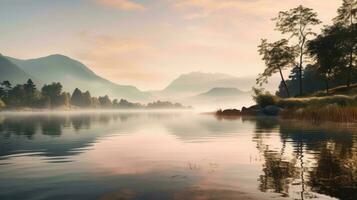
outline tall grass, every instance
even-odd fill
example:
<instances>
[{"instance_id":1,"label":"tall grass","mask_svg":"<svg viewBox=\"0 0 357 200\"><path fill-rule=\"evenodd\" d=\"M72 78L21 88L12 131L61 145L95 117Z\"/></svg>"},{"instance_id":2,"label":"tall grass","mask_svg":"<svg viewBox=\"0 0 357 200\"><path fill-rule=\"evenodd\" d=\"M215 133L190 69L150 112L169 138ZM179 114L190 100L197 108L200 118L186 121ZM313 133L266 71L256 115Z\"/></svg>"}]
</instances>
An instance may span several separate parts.
<instances>
[{"instance_id":1,"label":"tall grass","mask_svg":"<svg viewBox=\"0 0 357 200\"><path fill-rule=\"evenodd\" d=\"M268 105L272 105L277 106L283 108L283 110L280 114L281 117L285 118L307 120L315 122L329 121L340 122L353 123L357 122L357 96L337 95L318 97L285 98L286 99L275 96L268 93L264 93L260 92L254 98L258 106L262 108Z\"/></svg>"},{"instance_id":2,"label":"tall grass","mask_svg":"<svg viewBox=\"0 0 357 200\"><path fill-rule=\"evenodd\" d=\"M296 98L280 99L277 101L277 105L284 108L300 108L313 107L317 107L335 105L343 107L349 106L347 107L357 107L357 96L353 97L354 96L337 95L333 95L335 96L318 97L314 97Z\"/></svg>"},{"instance_id":3,"label":"tall grass","mask_svg":"<svg viewBox=\"0 0 357 200\"><path fill-rule=\"evenodd\" d=\"M315 123L319 123L325 121L337 122L352 123L356 123L357 121L357 107L353 107L349 106L344 107L333 105L334 106L318 107L311 107L296 109L288 109L284 110L281 114L281 117L289 119L295 119L306 120L311 121Z\"/></svg>"}]
</instances>

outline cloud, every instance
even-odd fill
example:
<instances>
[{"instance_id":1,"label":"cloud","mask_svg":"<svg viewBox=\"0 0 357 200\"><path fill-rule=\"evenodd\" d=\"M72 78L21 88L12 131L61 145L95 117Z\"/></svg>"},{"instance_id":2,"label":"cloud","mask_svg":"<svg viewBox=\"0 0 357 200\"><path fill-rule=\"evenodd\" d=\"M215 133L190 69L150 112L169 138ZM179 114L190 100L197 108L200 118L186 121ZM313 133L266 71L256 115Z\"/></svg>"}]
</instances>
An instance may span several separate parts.
<instances>
[{"instance_id":1,"label":"cloud","mask_svg":"<svg viewBox=\"0 0 357 200\"><path fill-rule=\"evenodd\" d=\"M80 40L84 42L85 47L77 51L76 56L77 57L89 66L97 73L111 80L126 84L133 83L138 84L155 80L161 80L161 74L153 69L144 65L150 60L154 60L157 55L157 51L147 39L131 37L116 37L108 35L93 35L83 31L79 36Z\"/></svg>"},{"instance_id":2,"label":"cloud","mask_svg":"<svg viewBox=\"0 0 357 200\"><path fill-rule=\"evenodd\" d=\"M276 12L277 9L284 9L291 8L297 6L301 4L306 6L315 8L319 8L319 10L328 11L332 9L336 9L336 6L342 2L339 0L332 0L325 4L315 0L284 0L283 5L281 1L273 0L174 0L173 6L174 8L183 12L186 14L186 18L202 18L211 16L217 14L221 14L225 12L230 11L236 12L239 14L260 15L258 16L266 15L270 15Z\"/></svg>"},{"instance_id":3,"label":"cloud","mask_svg":"<svg viewBox=\"0 0 357 200\"><path fill-rule=\"evenodd\" d=\"M224 11L236 11L238 10L242 12L251 11L254 9L257 11L261 10L262 6L261 4L267 4L263 1L257 0L246 1L248 0L218 0L220 1L214 0L176 0L176 4L175 2L173 7L186 13L186 18L201 18L210 16L218 13Z\"/></svg>"},{"instance_id":4,"label":"cloud","mask_svg":"<svg viewBox=\"0 0 357 200\"><path fill-rule=\"evenodd\" d=\"M131 0L96 0L96 2L102 5L114 8L116 9L129 11L134 10L145 10L146 8L144 5L137 3Z\"/></svg>"}]
</instances>

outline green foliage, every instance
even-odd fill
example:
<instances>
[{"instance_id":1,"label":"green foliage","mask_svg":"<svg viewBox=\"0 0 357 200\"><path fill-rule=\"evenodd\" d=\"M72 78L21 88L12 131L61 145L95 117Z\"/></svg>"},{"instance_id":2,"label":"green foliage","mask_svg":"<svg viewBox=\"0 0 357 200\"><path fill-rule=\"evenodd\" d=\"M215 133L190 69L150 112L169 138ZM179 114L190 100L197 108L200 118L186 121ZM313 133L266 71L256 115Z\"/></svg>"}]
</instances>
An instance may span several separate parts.
<instances>
[{"instance_id":1,"label":"green foliage","mask_svg":"<svg viewBox=\"0 0 357 200\"><path fill-rule=\"evenodd\" d=\"M51 83L53 84L45 85L43 86L41 91L43 96L49 99L51 107L55 107L64 105L64 103L62 97L61 98L62 92L62 85L59 83Z\"/></svg>"},{"instance_id":2,"label":"green foliage","mask_svg":"<svg viewBox=\"0 0 357 200\"><path fill-rule=\"evenodd\" d=\"M278 41L273 43L268 43L266 39L263 39L259 47L259 52L265 62L266 68L263 73L258 76L257 80L257 84L260 84L261 87L263 83L267 83L269 77L278 72L280 74L287 96L290 96L285 80L283 76L282 70L289 67L293 67L295 64L296 48L288 46L288 40L284 39Z\"/></svg>"},{"instance_id":3,"label":"green foliage","mask_svg":"<svg viewBox=\"0 0 357 200\"><path fill-rule=\"evenodd\" d=\"M97 103L92 101L94 100L91 96L90 92L88 91L87 91L83 93L82 92L80 89L76 88L73 93L71 99L71 104L80 107L85 107L87 108L92 106L92 104L96 104ZM96 107L96 106L97 105L93 106Z\"/></svg>"},{"instance_id":4,"label":"green foliage","mask_svg":"<svg viewBox=\"0 0 357 200\"><path fill-rule=\"evenodd\" d=\"M112 107L112 103L108 96L109 95L104 95L106 96L100 97L98 99L101 107L108 108Z\"/></svg>"},{"instance_id":5,"label":"green foliage","mask_svg":"<svg viewBox=\"0 0 357 200\"><path fill-rule=\"evenodd\" d=\"M69 93L65 92L63 92L60 97L59 100L60 98L60 105L66 106L70 106L70 98L71 98Z\"/></svg>"},{"instance_id":6,"label":"green foliage","mask_svg":"<svg viewBox=\"0 0 357 200\"><path fill-rule=\"evenodd\" d=\"M357 1L355 0L343 0L343 4L341 6L338 10L338 16L334 18L335 23L343 24L348 26L353 24L356 23L357 17Z\"/></svg>"},{"instance_id":7,"label":"green foliage","mask_svg":"<svg viewBox=\"0 0 357 200\"><path fill-rule=\"evenodd\" d=\"M317 13L312 10L314 9L304 7L301 5L297 7L289 10L289 11L280 11L278 16L279 17L272 19L276 21L276 27L281 33L286 34L290 34L292 38L293 37L299 37L300 39L304 39L305 37L305 40L308 35L314 35L314 32L312 30L312 26L320 24L321 22L317 17Z\"/></svg>"},{"instance_id":8,"label":"green foliage","mask_svg":"<svg viewBox=\"0 0 357 200\"><path fill-rule=\"evenodd\" d=\"M300 61L302 61L302 52L311 58L312 63L303 70L301 63L293 69L289 80L286 80L287 90L283 81L280 83L278 95L282 97L287 97L286 90L290 92L292 96L296 96L309 95L317 93L323 95L321 91L325 89L327 95L331 89L345 84L350 90L353 83L357 83L357 29L356 20L357 0L344 0L342 5L338 10L338 15L334 20L334 24L330 26L325 26L321 34L311 41L306 40L303 32L297 34L296 23L288 24L298 18L290 18L300 10L304 10L303 8L295 9L285 12L281 12L276 20L278 29L284 33L290 33L292 37L299 35ZM318 23L315 18L311 24L301 24L310 28ZM306 10L307 15L316 18L317 15L313 14L312 10ZM309 29L303 29L307 35L314 35L314 32L309 33ZM300 90L304 84L304 91ZM303 42L307 44L305 49Z\"/></svg>"},{"instance_id":9,"label":"green foliage","mask_svg":"<svg viewBox=\"0 0 357 200\"><path fill-rule=\"evenodd\" d=\"M30 79L24 84L19 84L12 88L9 81L0 82L0 108L3 108L5 105L10 108L19 108L23 107L36 108L54 108L62 106L70 106L72 105L83 108L105 108L132 109L151 108L155 109L160 108L177 109L188 108L178 103L173 103L166 101L158 101L150 103L146 106L139 103L133 103L121 98L120 102L116 99L112 102L108 95L98 97L92 97L89 91L83 92L77 88L74 90L72 95L66 92L62 92L62 87L61 83L53 83L48 85L44 85L40 91L36 90L36 86Z\"/></svg>"},{"instance_id":10,"label":"green foliage","mask_svg":"<svg viewBox=\"0 0 357 200\"><path fill-rule=\"evenodd\" d=\"M316 65L308 65L304 70L303 83L305 86L305 95L314 95L318 92L321 95L326 95L326 92L321 93L321 91L325 91L327 87L326 84L326 77L323 76ZM287 86L292 97L295 97L299 95L299 87L298 72L298 68L294 68L291 72L290 78L286 81ZM328 87L330 88L330 95L332 92L332 88L346 84L345 77L346 77L345 73L341 73L335 72L337 73L332 73L329 79ZM285 90L281 82L281 85L277 94L280 97L287 97L285 94ZM351 81L353 83L357 83L357 72L355 71L351 74L353 75Z\"/></svg>"},{"instance_id":11,"label":"green foliage","mask_svg":"<svg viewBox=\"0 0 357 200\"><path fill-rule=\"evenodd\" d=\"M253 88L254 95L253 96L254 101L258 104L257 105L263 108L270 105L277 105L278 99L277 97L273 95L268 92L265 92L261 89Z\"/></svg>"},{"instance_id":12,"label":"green foliage","mask_svg":"<svg viewBox=\"0 0 357 200\"><path fill-rule=\"evenodd\" d=\"M279 12L278 18L272 19L276 21L276 29L283 34L290 34L289 39L294 38L298 41L295 45L298 49L298 55L299 59L298 63L299 71L299 92L301 96L303 93L302 83L303 73L302 75L303 68L303 64L304 58L306 54L306 44L308 41L308 37L312 35L317 35L313 32L312 27L321 23L321 22L317 17L317 13L312 10L314 9L304 7L301 5L288 11L283 11Z\"/></svg>"},{"instance_id":13,"label":"green foliage","mask_svg":"<svg viewBox=\"0 0 357 200\"><path fill-rule=\"evenodd\" d=\"M321 77L319 78L326 82L326 88L327 94L329 91L329 85L330 81L338 75L342 71L341 66L346 65L345 54L345 44L344 40L345 36L345 31L343 27L339 26L333 26L324 29L322 34L317 37L317 38L313 40L308 43L308 49L309 53L316 63L315 65L317 74Z\"/></svg>"},{"instance_id":14,"label":"green foliage","mask_svg":"<svg viewBox=\"0 0 357 200\"><path fill-rule=\"evenodd\" d=\"M114 101L113 99L113 107L117 108L128 109L133 109L144 108L144 106L139 103L133 103L128 101L124 99L121 99L119 102L116 98Z\"/></svg>"},{"instance_id":15,"label":"green foliage","mask_svg":"<svg viewBox=\"0 0 357 200\"><path fill-rule=\"evenodd\" d=\"M90 91L86 91L86 92L82 94L82 106L85 107L91 107L92 102L92 98L90 93L88 92Z\"/></svg>"},{"instance_id":16,"label":"green foliage","mask_svg":"<svg viewBox=\"0 0 357 200\"><path fill-rule=\"evenodd\" d=\"M0 83L0 98L4 99L7 98L8 98L9 92L12 88L12 86L10 82L8 81L4 81Z\"/></svg>"},{"instance_id":17,"label":"green foliage","mask_svg":"<svg viewBox=\"0 0 357 200\"><path fill-rule=\"evenodd\" d=\"M100 107L100 103L97 97L92 97L91 100L91 107L95 108L99 108Z\"/></svg>"},{"instance_id":18,"label":"green foliage","mask_svg":"<svg viewBox=\"0 0 357 200\"><path fill-rule=\"evenodd\" d=\"M71 104L77 106L82 107L82 93L80 89L76 88L73 92L71 98Z\"/></svg>"},{"instance_id":19,"label":"green foliage","mask_svg":"<svg viewBox=\"0 0 357 200\"><path fill-rule=\"evenodd\" d=\"M10 89L8 96L5 100L7 105L12 106L25 106L26 104L26 100L25 102L26 96L26 92L25 94L24 86L22 85L16 85L11 91Z\"/></svg>"}]
</instances>

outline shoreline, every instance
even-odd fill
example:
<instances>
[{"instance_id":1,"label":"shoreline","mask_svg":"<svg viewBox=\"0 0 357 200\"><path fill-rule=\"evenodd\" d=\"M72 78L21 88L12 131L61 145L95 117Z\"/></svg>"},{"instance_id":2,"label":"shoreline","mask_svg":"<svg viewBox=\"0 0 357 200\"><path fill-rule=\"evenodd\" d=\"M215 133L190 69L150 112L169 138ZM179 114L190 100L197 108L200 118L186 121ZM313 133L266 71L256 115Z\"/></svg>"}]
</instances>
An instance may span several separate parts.
<instances>
[{"instance_id":1,"label":"shoreline","mask_svg":"<svg viewBox=\"0 0 357 200\"><path fill-rule=\"evenodd\" d=\"M308 121L317 124L321 123L328 122L343 124L357 124L357 107L344 107L333 105L322 107L291 108L283 108L276 106L271 106L263 108L257 107L256 105L248 108L243 107L242 110L234 109L219 110L213 113L217 117L229 119L239 118L260 117L271 117L279 119L289 120Z\"/></svg>"}]
</instances>

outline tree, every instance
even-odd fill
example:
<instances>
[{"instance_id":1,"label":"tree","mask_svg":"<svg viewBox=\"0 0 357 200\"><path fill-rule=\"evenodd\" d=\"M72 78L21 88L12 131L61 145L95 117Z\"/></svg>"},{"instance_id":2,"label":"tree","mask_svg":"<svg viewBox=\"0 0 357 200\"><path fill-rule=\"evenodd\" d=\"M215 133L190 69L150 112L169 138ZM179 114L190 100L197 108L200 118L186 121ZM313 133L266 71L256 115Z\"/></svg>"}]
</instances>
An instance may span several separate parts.
<instances>
[{"instance_id":1,"label":"tree","mask_svg":"<svg viewBox=\"0 0 357 200\"><path fill-rule=\"evenodd\" d=\"M4 81L0 83L0 98L4 99L8 97L9 92L12 88L12 86L10 82L8 81Z\"/></svg>"},{"instance_id":2,"label":"tree","mask_svg":"<svg viewBox=\"0 0 357 200\"><path fill-rule=\"evenodd\" d=\"M70 94L66 92L63 92L60 97L60 101L59 103L60 105L69 106L70 104Z\"/></svg>"},{"instance_id":3,"label":"tree","mask_svg":"<svg viewBox=\"0 0 357 200\"><path fill-rule=\"evenodd\" d=\"M357 0L343 0L343 2L341 6L338 10L338 16L334 18L335 23L339 23L344 24L348 26L352 26L357 20Z\"/></svg>"},{"instance_id":4,"label":"tree","mask_svg":"<svg viewBox=\"0 0 357 200\"><path fill-rule=\"evenodd\" d=\"M290 38L294 38L298 40L296 45L299 50L298 56L299 60L298 62L299 72L299 80L300 86L299 84L300 95L303 95L303 86L302 82L303 70L303 66L304 56L306 55L305 48L308 41L308 37L312 35L317 35L312 31L312 27L321 23L321 22L317 17L317 13L312 10L314 9L304 7L301 5L288 11L280 11L278 16L279 17L272 19L276 21L276 29L283 34L290 34Z\"/></svg>"},{"instance_id":5,"label":"tree","mask_svg":"<svg viewBox=\"0 0 357 200\"><path fill-rule=\"evenodd\" d=\"M87 92L86 90L86 92L82 94L82 106L85 107L90 107L91 105L91 100L92 102L91 95L88 90Z\"/></svg>"},{"instance_id":6,"label":"tree","mask_svg":"<svg viewBox=\"0 0 357 200\"><path fill-rule=\"evenodd\" d=\"M31 79L28 79L27 83L24 84L24 87L26 99L26 104L29 105L33 105L34 101L35 103L36 97L36 93L37 95L36 90L37 92L36 86Z\"/></svg>"},{"instance_id":7,"label":"tree","mask_svg":"<svg viewBox=\"0 0 357 200\"><path fill-rule=\"evenodd\" d=\"M118 99L114 99L112 103L114 105L112 106L116 108L119 107L119 103Z\"/></svg>"},{"instance_id":8,"label":"tree","mask_svg":"<svg viewBox=\"0 0 357 200\"><path fill-rule=\"evenodd\" d=\"M357 11L357 0L343 0L343 4L341 6L338 10L338 15L334 20L335 24L341 25L349 29L348 33L345 35L344 39L348 41L346 41L347 48L348 53L347 58L349 62L347 76L347 87L350 87L352 78L352 75L354 67L354 63L356 63L357 54L357 35L356 31Z\"/></svg>"},{"instance_id":9,"label":"tree","mask_svg":"<svg viewBox=\"0 0 357 200\"><path fill-rule=\"evenodd\" d=\"M91 107L95 108L99 108L100 107L100 103L97 97L92 97L91 100Z\"/></svg>"},{"instance_id":10,"label":"tree","mask_svg":"<svg viewBox=\"0 0 357 200\"><path fill-rule=\"evenodd\" d=\"M286 84L282 71L286 68L294 66L295 64L296 51L294 47L288 46L288 40L284 39L278 41L273 43L268 43L266 39L263 39L261 45L259 45L259 53L264 57L262 58L265 62L266 68L263 73L258 75L257 83L261 85L264 83L267 83L267 79L279 71L280 76L286 92L287 96L290 96L289 90Z\"/></svg>"},{"instance_id":11,"label":"tree","mask_svg":"<svg viewBox=\"0 0 357 200\"><path fill-rule=\"evenodd\" d=\"M109 95L104 95L106 96L100 97L98 99L100 103L101 107L105 108L109 108L112 107L112 103L108 96Z\"/></svg>"},{"instance_id":12,"label":"tree","mask_svg":"<svg viewBox=\"0 0 357 200\"><path fill-rule=\"evenodd\" d=\"M15 106L22 106L26 104L25 99L26 101L26 93L24 89L24 85L22 85L18 84L10 90L9 89L8 96L5 103L8 105Z\"/></svg>"},{"instance_id":13,"label":"tree","mask_svg":"<svg viewBox=\"0 0 357 200\"><path fill-rule=\"evenodd\" d=\"M82 93L80 89L76 88L75 89L72 94L71 99L71 104L77 106L82 107Z\"/></svg>"},{"instance_id":14,"label":"tree","mask_svg":"<svg viewBox=\"0 0 357 200\"><path fill-rule=\"evenodd\" d=\"M326 84L326 92L329 93L329 84L330 82L340 70L341 66L345 65L344 64L343 53L343 44L340 44L344 37L341 37L341 27L334 25L335 26L324 28L323 33L313 40L308 43L308 51L310 55L314 60L316 62L315 67L317 68L317 72L324 80Z\"/></svg>"},{"instance_id":15,"label":"tree","mask_svg":"<svg viewBox=\"0 0 357 200\"><path fill-rule=\"evenodd\" d=\"M56 106L60 106L62 89L62 85L59 83L53 83L49 85L44 85L41 90L43 95L46 97L48 97L50 101L52 107Z\"/></svg>"}]
</instances>

